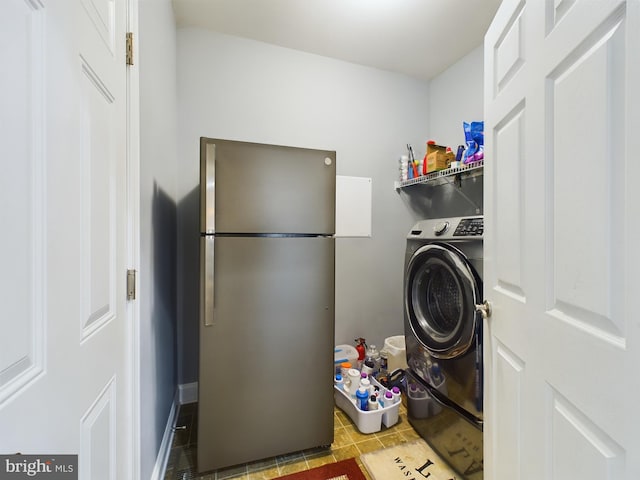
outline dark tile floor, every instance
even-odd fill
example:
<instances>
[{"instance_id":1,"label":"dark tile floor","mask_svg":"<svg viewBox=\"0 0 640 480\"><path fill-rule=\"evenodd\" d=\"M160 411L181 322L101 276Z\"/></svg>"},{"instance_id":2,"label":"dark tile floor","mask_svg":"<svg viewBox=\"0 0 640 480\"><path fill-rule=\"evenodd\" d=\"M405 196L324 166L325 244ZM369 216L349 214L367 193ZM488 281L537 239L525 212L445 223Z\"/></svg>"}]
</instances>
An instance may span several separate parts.
<instances>
[{"instance_id":1,"label":"dark tile floor","mask_svg":"<svg viewBox=\"0 0 640 480\"><path fill-rule=\"evenodd\" d=\"M329 449L313 449L259 461L213 472L199 476L195 469L195 464L197 433L197 402L180 406L175 434L164 480L224 480L228 479L247 480L266 480L289 474L314 468L325 464L339 461L349 458L356 458L368 480L368 474L358 458L362 454L416 440L420 438L408 421L406 407L402 403L398 423L390 428L382 427L381 431L371 434L361 434L356 426L346 414L336 407L334 411L334 442Z\"/></svg>"}]
</instances>

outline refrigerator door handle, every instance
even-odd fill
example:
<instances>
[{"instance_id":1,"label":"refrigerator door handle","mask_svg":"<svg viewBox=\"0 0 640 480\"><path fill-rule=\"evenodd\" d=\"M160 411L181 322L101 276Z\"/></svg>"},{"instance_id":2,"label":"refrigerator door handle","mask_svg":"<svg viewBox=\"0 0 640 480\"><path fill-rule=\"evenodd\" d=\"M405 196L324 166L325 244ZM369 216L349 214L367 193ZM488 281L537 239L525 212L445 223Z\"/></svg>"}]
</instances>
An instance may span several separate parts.
<instances>
[{"instance_id":1,"label":"refrigerator door handle","mask_svg":"<svg viewBox=\"0 0 640 480\"><path fill-rule=\"evenodd\" d=\"M211 143L202 138L201 141L201 169L200 173L201 191L201 199L200 203L201 207L201 233L210 234L215 233L215 163L216 147L215 143Z\"/></svg>"},{"instance_id":2,"label":"refrigerator door handle","mask_svg":"<svg viewBox=\"0 0 640 480\"><path fill-rule=\"evenodd\" d=\"M214 322L214 254L215 236L211 235L206 235L202 237L202 249L201 254L203 261L201 268L202 270L202 310L201 315L205 327L213 326Z\"/></svg>"}]
</instances>

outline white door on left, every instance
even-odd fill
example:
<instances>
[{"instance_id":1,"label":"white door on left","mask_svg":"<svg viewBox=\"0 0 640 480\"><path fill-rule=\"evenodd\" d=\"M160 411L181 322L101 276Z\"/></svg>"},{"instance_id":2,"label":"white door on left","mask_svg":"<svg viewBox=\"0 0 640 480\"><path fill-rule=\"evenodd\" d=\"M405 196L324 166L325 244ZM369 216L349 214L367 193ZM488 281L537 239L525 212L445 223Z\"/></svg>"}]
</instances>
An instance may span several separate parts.
<instances>
[{"instance_id":1,"label":"white door on left","mask_svg":"<svg viewBox=\"0 0 640 480\"><path fill-rule=\"evenodd\" d=\"M0 221L0 266L0 427L0 454L16 453L44 455L79 454L79 478L89 480L131 479L131 423L129 339L125 322L126 222L126 127L125 0L1 0L0 5Z\"/></svg>"}]
</instances>

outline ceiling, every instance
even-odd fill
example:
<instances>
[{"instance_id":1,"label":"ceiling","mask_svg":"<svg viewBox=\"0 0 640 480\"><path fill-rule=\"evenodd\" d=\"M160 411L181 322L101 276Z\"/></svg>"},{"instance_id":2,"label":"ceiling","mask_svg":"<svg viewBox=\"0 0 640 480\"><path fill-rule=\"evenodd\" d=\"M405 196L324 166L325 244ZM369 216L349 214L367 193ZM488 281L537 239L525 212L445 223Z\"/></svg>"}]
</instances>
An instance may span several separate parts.
<instances>
[{"instance_id":1,"label":"ceiling","mask_svg":"<svg viewBox=\"0 0 640 480\"><path fill-rule=\"evenodd\" d=\"M437 75L482 43L484 35L499 5L501 0L172 0L178 27L199 27L376 68L401 73L426 81Z\"/></svg>"}]
</instances>

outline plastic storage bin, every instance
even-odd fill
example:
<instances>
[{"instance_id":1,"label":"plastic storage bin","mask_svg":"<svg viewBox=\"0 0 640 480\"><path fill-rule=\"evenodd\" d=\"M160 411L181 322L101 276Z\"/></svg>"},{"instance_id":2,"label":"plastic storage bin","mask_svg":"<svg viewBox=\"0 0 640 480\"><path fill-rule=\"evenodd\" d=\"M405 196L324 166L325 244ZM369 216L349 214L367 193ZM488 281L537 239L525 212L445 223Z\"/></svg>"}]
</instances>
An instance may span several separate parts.
<instances>
[{"instance_id":1,"label":"plastic storage bin","mask_svg":"<svg viewBox=\"0 0 640 480\"><path fill-rule=\"evenodd\" d=\"M406 352L405 337L402 335L390 337L385 339L383 350L387 353L388 365L387 369L390 374L397 369L407 369Z\"/></svg>"},{"instance_id":2,"label":"plastic storage bin","mask_svg":"<svg viewBox=\"0 0 640 480\"><path fill-rule=\"evenodd\" d=\"M369 411L363 411L357 408L355 403L347 392L340 387L334 385L334 397L336 405L348 415L356 425L359 431L366 434L380 431L383 425L389 428L398 422L401 400L393 404L384 406L380 405L377 410ZM380 388L380 396L383 396L387 389L378 383L375 379L370 377L372 384Z\"/></svg>"},{"instance_id":3,"label":"plastic storage bin","mask_svg":"<svg viewBox=\"0 0 640 480\"><path fill-rule=\"evenodd\" d=\"M407 408L410 417L418 419L431 417L439 414L442 410L442 405L429 394L424 387L415 381L410 379L408 383L407 392ZM446 380L443 379L439 384L435 385L437 390L446 396L447 390Z\"/></svg>"},{"instance_id":4,"label":"plastic storage bin","mask_svg":"<svg viewBox=\"0 0 640 480\"><path fill-rule=\"evenodd\" d=\"M339 345L334 348L334 366L338 366L344 362L349 362L352 364L353 368L357 368L358 353L355 347L350 345Z\"/></svg>"}]
</instances>

